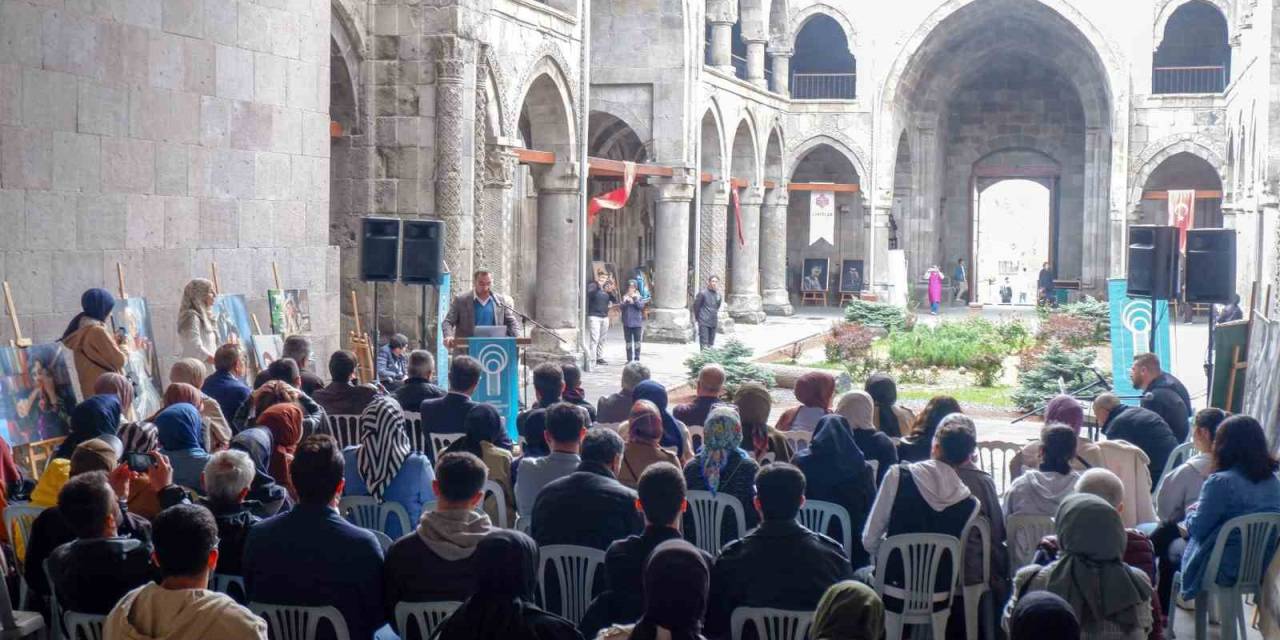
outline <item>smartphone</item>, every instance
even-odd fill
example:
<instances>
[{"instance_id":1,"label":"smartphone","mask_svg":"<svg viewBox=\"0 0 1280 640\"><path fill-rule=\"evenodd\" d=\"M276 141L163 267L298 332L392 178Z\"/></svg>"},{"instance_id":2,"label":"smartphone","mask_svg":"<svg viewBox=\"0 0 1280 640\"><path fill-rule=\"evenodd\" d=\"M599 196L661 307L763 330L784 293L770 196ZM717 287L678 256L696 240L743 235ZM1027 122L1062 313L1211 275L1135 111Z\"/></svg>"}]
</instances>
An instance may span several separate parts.
<instances>
[{"instance_id":1,"label":"smartphone","mask_svg":"<svg viewBox=\"0 0 1280 640\"><path fill-rule=\"evenodd\" d=\"M154 465L154 460L150 454L131 452L126 454L126 463L132 471L140 473L146 472Z\"/></svg>"}]
</instances>

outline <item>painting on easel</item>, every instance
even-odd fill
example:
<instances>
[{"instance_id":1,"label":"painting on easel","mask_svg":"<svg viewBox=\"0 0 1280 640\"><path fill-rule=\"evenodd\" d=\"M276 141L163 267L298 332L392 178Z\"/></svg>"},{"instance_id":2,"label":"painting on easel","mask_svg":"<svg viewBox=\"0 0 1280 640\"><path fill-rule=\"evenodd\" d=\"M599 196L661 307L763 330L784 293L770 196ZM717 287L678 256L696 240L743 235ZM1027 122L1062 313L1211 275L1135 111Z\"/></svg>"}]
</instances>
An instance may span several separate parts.
<instances>
[{"instance_id":1,"label":"painting on easel","mask_svg":"<svg viewBox=\"0 0 1280 640\"><path fill-rule=\"evenodd\" d=\"M289 336L303 334L308 334L312 331L308 292L301 289L273 289L268 291L268 304L270 313L271 331L276 334L283 336Z\"/></svg>"},{"instance_id":2,"label":"painting on easel","mask_svg":"<svg viewBox=\"0 0 1280 640\"><path fill-rule=\"evenodd\" d=\"M219 344L236 343L241 345L251 362L256 361L256 356L253 349L251 323L244 296L237 294L231 295L219 295L216 299L211 311L214 321L215 329L218 335Z\"/></svg>"},{"instance_id":3,"label":"painting on easel","mask_svg":"<svg viewBox=\"0 0 1280 640\"><path fill-rule=\"evenodd\" d=\"M265 335L253 335L253 341L254 349L256 356L256 366L258 371L265 371L270 365L273 362L281 356L283 349L283 339L280 335L272 334Z\"/></svg>"},{"instance_id":4,"label":"painting on easel","mask_svg":"<svg viewBox=\"0 0 1280 640\"><path fill-rule=\"evenodd\" d=\"M119 299L110 316L118 339L128 345L125 373L134 384L133 418L138 419L153 415L162 408L162 389L160 379L161 370L146 299L134 298Z\"/></svg>"},{"instance_id":5,"label":"painting on easel","mask_svg":"<svg viewBox=\"0 0 1280 640\"><path fill-rule=\"evenodd\" d=\"M71 352L59 343L33 345L27 348L0 347L0 435L12 446L63 436L67 433L70 423L70 415L80 398Z\"/></svg>"}]
</instances>

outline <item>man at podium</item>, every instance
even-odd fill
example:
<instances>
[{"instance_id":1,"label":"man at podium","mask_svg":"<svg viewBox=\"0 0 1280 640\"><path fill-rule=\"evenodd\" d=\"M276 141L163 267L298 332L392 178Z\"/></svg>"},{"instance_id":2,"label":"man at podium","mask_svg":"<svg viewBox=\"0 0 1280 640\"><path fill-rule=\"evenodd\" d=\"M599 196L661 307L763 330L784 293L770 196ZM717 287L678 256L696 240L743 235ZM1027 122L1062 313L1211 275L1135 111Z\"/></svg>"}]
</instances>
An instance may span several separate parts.
<instances>
[{"instance_id":1,"label":"man at podium","mask_svg":"<svg viewBox=\"0 0 1280 640\"><path fill-rule=\"evenodd\" d=\"M490 272L482 269L475 272L473 279L473 290L453 298L448 312L443 322L443 326L447 346L454 347L454 339L465 339L477 336L477 327L505 327L505 333L491 328L479 332L490 336L495 333L517 338L519 329L517 318L510 299L492 291L492 278Z\"/></svg>"}]
</instances>

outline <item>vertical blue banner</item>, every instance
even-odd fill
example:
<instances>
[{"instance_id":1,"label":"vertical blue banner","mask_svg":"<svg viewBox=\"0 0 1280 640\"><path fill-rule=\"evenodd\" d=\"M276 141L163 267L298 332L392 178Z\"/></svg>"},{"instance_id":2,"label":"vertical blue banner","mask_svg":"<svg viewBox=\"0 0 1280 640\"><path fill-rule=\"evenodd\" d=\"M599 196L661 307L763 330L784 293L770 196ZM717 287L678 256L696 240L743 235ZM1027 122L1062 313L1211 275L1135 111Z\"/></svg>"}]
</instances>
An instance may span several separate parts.
<instances>
[{"instance_id":1,"label":"vertical blue banner","mask_svg":"<svg viewBox=\"0 0 1280 640\"><path fill-rule=\"evenodd\" d=\"M1170 322L1168 301L1157 300L1155 308L1159 324L1153 323L1150 298L1130 298L1127 293L1127 279L1108 279L1108 295L1110 307L1110 326L1112 353L1113 392L1122 397L1139 395L1139 391L1133 387L1129 377L1129 372L1135 355L1149 352L1151 331L1156 330L1156 354L1166 370L1171 370ZM1134 405L1140 404L1138 399L1124 399L1125 404Z\"/></svg>"},{"instance_id":2,"label":"vertical blue banner","mask_svg":"<svg viewBox=\"0 0 1280 640\"><path fill-rule=\"evenodd\" d=\"M482 371L477 389L472 396L472 400L493 405L503 418L505 427L513 442L518 440L516 421L518 409L519 384L518 369L519 365L518 352L515 338L508 337L490 338L480 338L474 337L469 339L469 354L480 363Z\"/></svg>"},{"instance_id":3,"label":"vertical blue banner","mask_svg":"<svg viewBox=\"0 0 1280 640\"><path fill-rule=\"evenodd\" d=\"M448 389L448 373L450 361L449 350L445 344L443 329L443 322L449 311L452 297L451 292L451 273L442 273L441 282L437 289L437 315L435 328L437 337L436 360L436 368L438 385Z\"/></svg>"}]
</instances>

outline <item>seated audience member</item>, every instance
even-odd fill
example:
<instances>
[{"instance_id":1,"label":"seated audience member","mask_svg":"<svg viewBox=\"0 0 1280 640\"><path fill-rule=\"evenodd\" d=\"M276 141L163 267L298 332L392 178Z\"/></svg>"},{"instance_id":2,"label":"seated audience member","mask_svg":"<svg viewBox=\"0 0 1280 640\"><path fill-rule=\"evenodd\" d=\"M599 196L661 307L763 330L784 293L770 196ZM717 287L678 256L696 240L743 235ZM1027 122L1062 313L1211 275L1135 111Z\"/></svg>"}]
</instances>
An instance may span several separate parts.
<instances>
[{"instance_id":1,"label":"seated audience member","mask_svg":"<svg viewBox=\"0 0 1280 640\"><path fill-rule=\"evenodd\" d=\"M476 584L474 593L442 624L436 637L452 640L582 640L582 636L571 622L536 606L535 590L540 569L538 546L529 536L513 530L494 529L478 543L472 556Z\"/></svg>"},{"instance_id":2,"label":"seated audience member","mask_svg":"<svg viewBox=\"0 0 1280 640\"><path fill-rule=\"evenodd\" d=\"M934 396L910 426L909 432L897 445L897 454L900 461L905 463L922 461L930 458L934 436L942 419L953 414L962 414L963 410L955 399L949 396Z\"/></svg>"},{"instance_id":3,"label":"seated audience member","mask_svg":"<svg viewBox=\"0 0 1280 640\"><path fill-rule=\"evenodd\" d=\"M748 382L739 385L733 403L739 413L741 419L747 451L756 462L762 465L771 462L790 462L795 453L783 433L768 424L772 406L772 398L768 389L759 383ZM770 453L772 458L765 460Z\"/></svg>"},{"instance_id":4,"label":"seated audience member","mask_svg":"<svg viewBox=\"0 0 1280 640\"><path fill-rule=\"evenodd\" d=\"M545 485L535 499L530 534L540 546L565 544L606 550L612 542L642 530L642 520L636 508L637 493L616 480L623 452L623 442L617 433L607 428L596 428L588 431L581 444L581 462L577 470L565 477L554 480Z\"/></svg>"},{"instance_id":5,"label":"seated audience member","mask_svg":"<svg viewBox=\"0 0 1280 640\"><path fill-rule=\"evenodd\" d=\"M1153 353L1148 352L1135 355L1129 374L1134 387L1143 391L1142 408L1150 410L1159 415L1169 426L1177 442L1181 443L1187 439L1189 428L1188 424L1192 416L1192 401L1186 388L1177 378L1163 371L1159 357Z\"/></svg>"},{"instance_id":6,"label":"seated audience member","mask_svg":"<svg viewBox=\"0 0 1280 640\"><path fill-rule=\"evenodd\" d=\"M643 612L635 625L616 626L606 630L598 636L598 640L642 640L648 638L700 638L709 593L711 560L705 553L684 540L668 540L657 546L643 567Z\"/></svg>"},{"instance_id":7,"label":"seated audience member","mask_svg":"<svg viewBox=\"0 0 1280 640\"><path fill-rule=\"evenodd\" d=\"M275 516L251 528L244 550L244 578L248 600L267 604L309 606L335 606L341 614L352 638L370 638L386 621L382 591L383 550L371 532L352 525L340 516L336 508L343 489L344 461L336 442L329 435L310 435L299 445L290 466L299 501L289 512Z\"/></svg>"},{"instance_id":8,"label":"seated audience member","mask_svg":"<svg viewBox=\"0 0 1280 640\"><path fill-rule=\"evenodd\" d=\"M1019 599L1018 605L1012 610L1008 624L1008 640L1082 640L1079 621L1070 604L1054 593L1047 591L1035 591L1027 594Z\"/></svg>"},{"instance_id":9,"label":"seated audience member","mask_svg":"<svg viewBox=\"0 0 1280 640\"><path fill-rule=\"evenodd\" d=\"M897 405L897 389L895 381L889 376L884 374L874 374L869 376L864 386L864 390L873 400L875 410L873 424L876 429L891 438L900 438L914 420L914 415L909 409Z\"/></svg>"},{"instance_id":10,"label":"seated audience member","mask_svg":"<svg viewBox=\"0 0 1280 640\"><path fill-rule=\"evenodd\" d=\"M195 407L187 403L183 402L168 406L153 418L162 452L170 459L174 469L174 480L178 485L199 491L203 489L200 477L210 456L203 446L201 418Z\"/></svg>"},{"instance_id":11,"label":"seated audience member","mask_svg":"<svg viewBox=\"0 0 1280 640\"><path fill-rule=\"evenodd\" d=\"M786 410L780 417L777 426L780 431L800 430L813 432L819 419L831 412L831 405L836 388L834 377L827 372L812 371L800 376L797 380L793 391L796 398L802 405Z\"/></svg>"},{"instance_id":12,"label":"seated audience member","mask_svg":"<svg viewBox=\"0 0 1280 640\"><path fill-rule=\"evenodd\" d=\"M846 549L854 568L869 565L870 561L855 532L861 532L876 493L873 473L853 438L852 428L842 416L832 414L819 419L810 447L797 455L794 464L804 473L806 480L805 499L829 502L844 507L849 513L851 531L847 532L853 540L851 549ZM836 533L830 530L818 533Z\"/></svg>"},{"instance_id":13,"label":"seated audience member","mask_svg":"<svg viewBox=\"0 0 1280 640\"><path fill-rule=\"evenodd\" d=\"M1006 516L1019 515L1050 516L1055 513L1062 499L1075 491L1075 484L1079 476L1078 472L1071 469L1070 461L1076 457L1076 435L1068 426L1051 422L1041 429L1041 461L1038 469L1028 471L1013 481L1006 498L1004 511Z\"/></svg>"},{"instance_id":14,"label":"seated audience member","mask_svg":"<svg viewBox=\"0 0 1280 640\"><path fill-rule=\"evenodd\" d=\"M373 399L378 395L378 391L372 386L359 383L355 378L358 365L355 355L348 351L336 351L330 356L329 369L331 381L327 386L316 391L313 398L329 415L361 415Z\"/></svg>"},{"instance_id":15,"label":"seated audience member","mask_svg":"<svg viewBox=\"0 0 1280 640\"><path fill-rule=\"evenodd\" d=\"M234 418L238 410L250 396L252 390L243 381L246 371L243 349L238 344L230 343L219 347L215 353L214 360L215 372L206 378L201 388L202 392L213 399L219 406L223 416L229 420Z\"/></svg>"},{"instance_id":16,"label":"seated audience member","mask_svg":"<svg viewBox=\"0 0 1280 640\"><path fill-rule=\"evenodd\" d=\"M1216 584L1233 584L1238 575L1241 553L1238 539L1229 540L1222 555L1217 577L1205 576L1206 565L1223 525L1232 518L1251 514L1280 512L1280 480L1275 474L1280 464L1271 454L1261 424L1251 416L1237 415L1226 419L1217 427L1213 449L1214 472L1203 484L1196 506L1189 510L1185 523L1188 534L1187 546L1181 560L1181 596L1188 601L1194 599L1207 580L1216 580Z\"/></svg>"},{"instance_id":17,"label":"seated audience member","mask_svg":"<svg viewBox=\"0 0 1280 640\"><path fill-rule=\"evenodd\" d=\"M634 361L626 364L623 368L621 376L621 389L616 393L598 398L597 403L597 420L603 424L611 424L623 422L627 420L633 404L632 391L636 385L650 378L650 370L646 365L638 361Z\"/></svg>"},{"instance_id":18,"label":"seated audience member","mask_svg":"<svg viewBox=\"0 0 1280 640\"><path fill-rule=\"evenodd\" d=\"M46 566L61 610L105 616L121 597L133 589L153 579L150 543L120 535L118 527L123 518L117 499L105 472L94 471L77 475L69 480L59 493L58 510L75 539L54 549L49 555Z\"/></svg>"},{"instance_id":19,"label":"seated audience member","mask_svg":"<svg viewBox=\"0 0 1280 640\"><path fill-rule=\"evenodd\" d=\"M546 428L543 435L549 453L541 457L523 457L515 462L515 486L516 506L520 518L532 518L537 496L547 484L575 472L581 463L580 452L581 443L586 434L586 414L569 403L557 403L546 410Z\"/></svg>"},{"instance_id":20,"label":"seated audience member","mask_svg":"<svg viewBox=\"0 0 1280 640\"><path fill-rule=\"evenodd\" d=\"M278 512L288 510L292 503L287 489L276 481L270 473L271 458L275 451L271 431L264 427L254 427L242 431L233 438L230 449L245 452L250 458L254 468L254 473L246 499L247 505L252 513L262 518L270 517Z\"/></svg>"},{"instance_id":21,"label":"seated audience member","mask_svg":"<svg viewBox=\"0 0 1280 640\"><path fill-rule=\"evenodd\" d=\"M203 474L206 497L200 502L212 515L216 524L218 557L216 564L216 574L242 575L241 563L245 542L252 527L263 520L253 512L253 504L246 502L255 474L255 466L249 455L243 451L233 449L216 453L210 457Z\"/></svg>"},{"instance_id":22,"label":"seated audience member","mask_svg":"<svg viewBox=\"0 0 1280 640\"><path fill-rule=\"evenodd\" d=\"M804 500L805 480L803 473L789 463L774 463L760 470L755 481L758 493L753 503L762 520L760 526L739 539L724 546L712 569L711 590L706 620L706 636L729 637L730 615L737 607L768 607L792 610L812 610L831 585L853 577L849 561L837 542L801 526L795 519Z\"/></svg>"},{"instance_id":23,"label":"seated audience member","mask_svg":"<svg viewBox=\"0 0 1280 640\"><path fill-rule=\"evenodd\" d=\"M818 602L809 636L815 640L877 640L883 637L885 626L884 606L880 597L871 586L852 580L846 580L832 585Z\"/></svg>"},{"instance_id":24,"label":"seated audience member","mask_svg":"<svg viewBox=\"0 0 1280 640\"><path fill-rule=\"evenodd\" d=\"M407 364L407 377L395 392L395 397L405 412L418 412L423 402L430 399L443 398L447 392L443 389L430 381L435 365L433 356L427 350L414 350L408 355Z\"/></svg>"},{"instance_id":25,"label":"seated audience member","mask_svg":"<svg viewBox=\"0 0 1280 640\"><path fill-rule=\"evenodd\" d=\"M119 400L121 408L120 426L132 423L143 416L134 416L134 402L135 396L132 384L125 375L114 372L108 372L100 375L95 382L92 391L92 395L114 395Z\"/></svg>"},{"instance_id":26,"label":"seated audience member","mask_svg":"<svg viewBox=\"0 0 1280 640\"><path fill-rule=\"evenodd\" d=\"M549 455L547 442L543 436L546 429L547 410L553 405L559 402L564 389L563 371L559 366L552 363L544 363L534 368L532 375L536 403L530 408L520 412L517 417L517 432L524 440L523 452L525 457L531 458Z\"/></svg>"},{"instance_id":27,"label":"seated audience member","mask_svg":"<svg viewBox=\"0 0 1280 640\"><path fill-rule=\"evenodd\" d=\"M663 435L659 445L675 451L682 464L686 463L694 456L694 450L690 434L685 424L674 418L668 410L668 395L666 389L658 382L651 380L646 380L636 385L633 391L633 401L646 400L653 403L661 415L663 422Z\"/></svg>"},{"instance_id":28,"label":"seated audience member","mask_svg":"<svg viewBox=\"0 0 1280 640\"><path fill-rule=\"evenodd\" d=\"M1149 459L1148 465L1152 486L1158 483L1169 456L1180 443L1169 426L1159 414L1144 408L1125 406L1115 394L1105 393L1094 399L1093 409L1096 419L1106 437L1110 440L1124 440L1141 449Z\"/></svg>"},{"instance_id":29,"label":"seated audience member","mask_svg":"<svg viewBox=\"0 0 1280 640\"><path fill-rule=\"evenodd\" d=\"M150 454L159 451L158 431L155 425L149 422L131 422L123 424L118 433L121 444L121 457L130 453ZM149 482L149 471L135 474L130 484L130 489L127 497L128 511L149 520L157 515L161 509L159 496Z\"/></svg>"},{"instance_id":30,"label":"seated audience member","mask_svg":"<svg viewBox=\"0 0 1280 640\"><path fill-rule=\"evenodd\" d=\"M285 338L282 350L281 357L275 361L290 360L294 366L294 377L286 378L279 377L278 372L273 372L270 364L267 370L259 373L255 378L252 385L255 390L268 380L276 379L286 382L297 388L309 397L315 392L325 386L323 380L311 371L311 346L310 339L303 335L295 335ZM297 383L292 382L296 376Z\"/></svg>"},{"instance_id":31,"label":"seated audience member","mask_svg":"<svg viewBox=\"0 0 1280 640\"><path fill-rule=\"evenodd\" d=\"M484 502L484 509L492 518L497 516L499 508L506 510L508 526L514 526L516 516L514 490L511 479L512 460L510 439L496 408L488 404L479 404L468 413L464 423L464 436L456 440L446 449L444 453L467 452L482 460L488 470L488 480L494 482L503 490L505 502L502 506L495 503L496 496L487 496Z\"/></svg>"},{"instance_id":32,"label":"seated audience member","mask_svg":"<svg viewBox=\"0 0 1280 640\"><path fill-rule=\"evenodd\" d=\"M984 518L989 525L991 558L983 558L982 541L977 531L973 532L965 543L965 585L980 584L986 562L990 564L990 579L989 584L996 602L1002 602L1007 598L1010 573L1005 521L999 495L991 475L981 470L971 458L954 467L961 480L979 502L979 517ZM953 414L944 418L941 425L953 425L964 429L976 440L976 426L971 418L963 414Z\"/></svg>"},{"instance_id":33,"label":"seated audience member","mask_svg":"<svg viewBox=\"0 0 1280 640\"><path fill-rule=\"evenodd\" d=\"M376 377L383 387L390 391L395 391L403 384L408 375L407 371L408 365L405 353L408 346L408 338L402 334L396 333L388 338L388 343L379 348L376 361Z\"/></svg>"},{"instance_id":34,"label":"seated audience member","mask_svg":"<svg viewBox=\"0 0 1280 640\"><path fill-rule=\"evenodd\" d=\"M1076 456L1071 461L1072 470L1081 471L1091 468L1105 466L1101 451L1095 443L1081 433L1084 423L1084 411L1079 402L1073 397L1063 394L1054 397L1047 403L1044 418L1044 424L1057 423L1065 424L1077 434ZM1021 463L1014 471L1015 475L1020 475L1026 469L1037 469L1041 462L1040 453L1041 443L1037 440L1026 445L1020 453Z\"/></svg>"},{"instance_id":35,"label":"seated audience member","mask_svg":"<svg viewBox=\"0 0 1280 640\"><path fill-rule=\"evenodd\" d=\"M477 388L481 372L481 367L478 361L468 356L454 356L450 362L449 375L449 391L444 397L425 400L420 404L421 424L420 429L424 435L436 433L454 434L463 432L466 415L478 404L470 398Z\"/></svg>"},{"instance_id":36,"label":"seated audience member","mask_svg":"<svg viewBox=\"0 0 1280 640\"><path fill-rule=\"evenodd\" d=\"M703 447L692 460L685 464L683 470L688 490L695 491L708 491L714 495L722 492L737 499L744 510L745 523L747 530L754 528L758 521L758 515L752 507L756 489L755 479L760 466L741 449L742 439L742 427L736 410L731 406L719 406L712 410L704 425L704 438ZM722 525L721 541L743 536L746 531L732 531L736 525L727 517ZM686 532L692 533L692 516L686 518Z\"/></svg>"},{"instance_id":37,"label":"seated audience member","mask_svg":"<svg viewBox=\"0 0 1280 640\"><path fill-rule=\"evenodd\" d=\"M1166 612L1169 605L1173 578L1186 545L1178 525L1184 521L1191 506L1198 501L1203 483L1214 472L1212 450L1217 428L1229 415L1217 408L1207 408L1199 411L1195 417L1192 438L1197 453L1166 475L1155 496L1155 506L1160 525L1151 536L1159 567L1157 592Z\"/></svg>"},{"instance_id":38,"label":"seated audience member","mask_svg":"<svg viewBox=\"0 0 1280 640\"><path fill-rule=\"evenodd\" d=\"M295 502L299 498L292 479L292 459L302 437L302 410L293 404L278 404L270 407L258 416L258 424L267 429L271 436L272 446L268 468L270 474L288 493L291 500Z\"/></svg>"},{"instance_id":39,"label":"seated audience member","mask_svg":"<svg viewBox=\"0 0 1280 640\"><path fill-rule=\"evenodd\" d=\"M121 421L122 407L120 399L114 394L92 395L73 408L70 417L70 428L65 438L55 451L54 458L69 459L77 446L83 442L104 435L116 436ZM56 489L52 498L56 501Z\"/></svg>"},{"instance_id":40,"label":"seated audience member","mask_svg":"<svg viewBox=\"0 0 1280 640\"><path fill-rule=\"evenodd\" d=\"M702 426L712 408L725 402L721 399L726 376L724 369L718 364L713 363L702 366L698 374L696 388L696 396L693 402L678 405L672 409L673 416L687 426Z\"/></svg>"},{"instance_id":41,"label":"seated audience member","mask_svg":"<svg viewBox=\"0 0 1280 640\"><path fill-rule=\"evenodd\" d=\"M579 406L585 409L589 417L589 424L594 424L596 420L596 408L585 399L585 391L581 388L582 378L582 371L576 364L567 364L562 366L564 385L562 396L563 401Z\"/></svg>"},{"instance_id":42,"label":"seated audience member","mask_svg":"<svg viewBox=\"0 0 1280 640\"><path fill-rule=\"evenodd\" d=\"M206 380L207 370L204 363L194 358L182 358L172 365L169 376L170 388L179 383L189 385L197 393L193 403L201 415L204 439L206 450L212 452L225 449L229 444L232 434L229 418L225 416L218 401L201 391ZM176 397L181 401L187 401L186 394L182 393ZM168 396L170 392L166 390L166 406L170 404Z\"/></svg>"},{"instance_id":43,"label":"seated audience member","mask_svg":"<svg viewBox=\"0 0 1280 640\"><path fill-rule=\"evenodd\" d=\"M384 611L393 622L395 606L401 602L463 601L474 592L477 577L473 559L477 545L494 529L488 516L476 510L484 495L483 490L487 469L481 460L472 454L446 452L441 456L432 488L438 499L435 510L423 513L415 532L400 538L387 551L384 575ZM397 628L397 632L404 636L405 630Z\"/></svg>"},{"instance_id":44,"label":"seated audience member","mask_svg":"<svg viewBox=\"0 0 1280 640\"><path fill-rule=\"evenodd\" d=\"M153 522L155 559L161 577L159 583L149 582L126 594L112 609L104 624L104 637L114 639L154 639L213 640L253 638L267 640L267 623L224 594L209 590L209 577L220 564L220 555L226 541L221 538L219 527L208 510L196 505L184 504L171 507L162 512Z\"/></svg>"},{"instance_id":45,"label":"seated audience member","mask_svg":"<svg viewBox=\"0 0 1280 640\"><path fill-rule=\"evenodd\" d=\"M891 467L898 463L897 449L891 438L874 427L875 415L874 401L866 391L852 391L842 395L837 404L836 412L845 418L853 430L853 437L866 459L877 461L876 479L877 485Z\"/></svg>"},{"instance_id":46,"label":"seated audience member","mask_svg":"<svg viewBox=\"0 0 1280 640\"><path fill-rule=\"evenodd\" d=\"M1013 593L1005 609L1002 626L1009 632L1012 612L1017 609L1021 598L1038 591L1049 591L1063 598L1077 614L1084 637L1105 640L1146 640L1153 626L1151 603L1153 590L1143 570L1126 565L1122 559L1126 543L1125 531L1118 512L1103 499L1091 494L1074 494L1063 500L1056 513L1055 526L1061 551L1059 559L1044 567L1033 565L1020 569L1014 579Z\"/></svg>"},{"instance_id":47,"label":"seated audience member","mask_svg":"<svg viewBox=\"0 0 1280 640\"><path fill-rule=\"evenodd\" d=\"M327 416L324 409L298 386L302 381L295 363L290 358L281 358L271 363L266 370L269 376L263 383L255 388L249 399L237 412L233 422L233 428L238 432L256 424L256 418L269 407L281 403L295 403L302 409L304 434L313 434L327 428Z\"/></svg>"},{"instance_id":48,"label":"seated audience member","mask_svg":"<svg viewBox=\"0 0 1280 640\"><path fill-rule=\"evenodd\" d=\"M621 467L618 478L621 483L630 488L636 488L640 477L648 466L662 461L678 465L678 459L674 453L660 446L662 431L662 417L656 406L652 402L641 400L635 402L627 424L627 442L624 448Z\"/></svg>"},{"instance_id":49,"label":"seated audience member","mask_svg":"<svg viewBox=\"0 0 1280 640\"><path fill-rule=\"evenodd\" d=\"M378 396L368 406L360 417L359 445L348 447L343 451L345 473L343 496L371 496L379 502L394 502L404 507L411 523L418 521L425 505L433 499L430 488L434 475L430 462L424 454L413 452L401 410L397 402L389 396ZM394 539L403 533L398 522L392 521L384 532Z\"/></svg>"}]
</instances>

